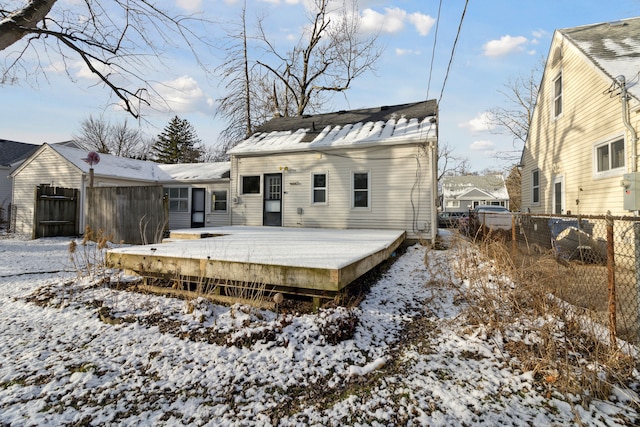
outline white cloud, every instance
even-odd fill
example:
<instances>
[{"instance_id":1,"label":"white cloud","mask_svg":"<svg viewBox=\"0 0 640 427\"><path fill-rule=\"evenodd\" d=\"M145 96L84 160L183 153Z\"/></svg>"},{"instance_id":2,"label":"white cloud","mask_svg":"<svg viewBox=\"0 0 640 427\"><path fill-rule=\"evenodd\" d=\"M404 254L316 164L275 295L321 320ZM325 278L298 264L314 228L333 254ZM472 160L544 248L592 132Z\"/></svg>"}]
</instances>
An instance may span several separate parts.
<instances>
[{"instance_id":1,"label":"white cloud","mask_svg":"<svg viewBox=\"0 0 640 427\"><path fill-rule=\"evenodd\" d=\"M474 142L470 145L470 149L473 151L491 151L493 150L495 145L492 141L486 140L478 140Z\"/></svg>"},{"instance_id":2,"label":"white cloud","mask_svg":"<svg viewBox=\"0 0 640 427\"><path fill-rule=\"evenodd\" d=\"M509 35L505 35L498 40L492 40L488 42L483 46L485 55L491 57L504 56L516 52L522 52L528 42L527 37L521 36L513 37Z\"/></svg>"},{"instance_id":3,"label":"white cloud","mask_svg":"<svg viewBox=\"0 0 640 427\"><path fill-rule=\"evenodd\" d=\"M180 113L199 111L210 108L213 104L213 100L205 94L198 84L196 80L186 75L173 80L154 85L154 88L173 112Z\"/></svg>"},{"instance_id":4,"label":"white cloud","mask_svg":"<svg viewBox=\"0 0 640 427\"><path fill-rule=\"evenodd\" d=\"M202 11L202 0L176 0L176 6L186 11L191 13L195 12Z\"/></svg>"},{"instance_id":5,"label":"white cloud","mask_svg":"<svg viewBox=\"0 0 640 427\"><path fill-rule=\"evenodd\" d=\"M371 32L379 31L392 34L404 30L406 23L412 24L420 35L424 36L428 34L435 22L433 18L427 15L417 12L409 15L405 10L396 7L394 8L385 8L384 14L369 8L363 10L361 17L361 27L364 31Z\"/></svg>"},{"instance_id":6,"label":"white cloud","mask_svg":"<svg viewBox=\"0 0 640 427\"><path fill-rule=\"evenodd\" d=\"M467 128L473 132L480 132L489 131L493 129L493 125L491 125L490 116L489 112L482 112L472 119L467 122L463 123L459 125L460 127Z\"/></svg>"},{"instance_id":7,"label":"white cloud","mask_svg":"<svg viewBox=\"0 0 640 427\"><path fill-rule=\"evenodd\" d=\"M417 12L409 15L408 19L415 27L420 35L424 36L428 35L431 29L435 23L435 19L428 15Z\"/></svg>"},{"instance_id":8,"label":"white cloud","mask_svg":"<svg viewBox=\"0 0 640 427\"><path fill-rule=\"evenodd\" d=\"M411 49L396 48L395 51L395 52L397 56L412 55L420 55L420 53L422 52Z\"/></svg>"}]
</instances>

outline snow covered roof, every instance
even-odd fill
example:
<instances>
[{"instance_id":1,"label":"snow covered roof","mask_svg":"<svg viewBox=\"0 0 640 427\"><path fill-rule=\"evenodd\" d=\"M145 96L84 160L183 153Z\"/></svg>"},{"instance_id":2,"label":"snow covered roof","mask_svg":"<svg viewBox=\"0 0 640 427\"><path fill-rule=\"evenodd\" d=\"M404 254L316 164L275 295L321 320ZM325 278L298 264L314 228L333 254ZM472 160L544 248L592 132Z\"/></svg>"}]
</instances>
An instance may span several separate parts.
<instances>
[{"instance_id":1,"label":"snow covered roof","mask_svg":"<svg viewBox=\"0 0 640 427\"><path fill-rule=\"evenodd\" d=\"M225 162L190 164L180 164L170 165L121 157L107 154L100 154L100 161L93 166L95 176L134 180L158 183L169 183L175 181L183 182L188 181L204 181L224 178L229 176L230 168L230 162ZM91 166L85 161L89 151L58 144L44 144L52 149L84 173L88 173Z\"/></svg>"},{"instance_id":2,"label":"snow covered roof","mask_svg":"<svg viewBox=\"0 0 640 427\"><path fill-rule=\"evenodd\" d=\"M446 176L442 178L442 189L443 197L447 199L456 199L474 190L479 190L497 199L509 200L509 196L504 179L501 175L495 175L477 176L470 175L466 176Z\"/></svg>"},{"instance_id":3,"label":"snow covered roof","mask_svg":"<svg viewBox=\"0 0 640 427\"><path fill-rule=\"evenodd\" d=\"M630 94L640 101L640 17L611 22L602 23L557 30L570 41L607 75L613 80L620 75L624 76Z\"/></svg>"},{"instance_id":4,"label":"snow covered roof","mask_svg":"<svg viewBox=\"0 0 640 427\"><path fill-rule=\"evenodd\" d=\"M172 177L172 179L179 181L195 181L212 180L224 178L228 178L230 175L230 162L218 162L214 163L194 163L172 164L159 164L158 167Z\"/></svg>"},{"instance_id":5,"label":"snow covered roof","mask_svg":"<svg viewBox=\"0 0 640 427\"><path fill-rule=\"evenodd\" d=\"M245 154L259 154L304 151L356 146L361 147L376 145L391 145L423 142L436 139L437 115L437 102L432 100L415 103L356 110L342 111L324 114L274 118L258 128L254 134L227 152L234 155Z\"/></svg>"}]
</instances>

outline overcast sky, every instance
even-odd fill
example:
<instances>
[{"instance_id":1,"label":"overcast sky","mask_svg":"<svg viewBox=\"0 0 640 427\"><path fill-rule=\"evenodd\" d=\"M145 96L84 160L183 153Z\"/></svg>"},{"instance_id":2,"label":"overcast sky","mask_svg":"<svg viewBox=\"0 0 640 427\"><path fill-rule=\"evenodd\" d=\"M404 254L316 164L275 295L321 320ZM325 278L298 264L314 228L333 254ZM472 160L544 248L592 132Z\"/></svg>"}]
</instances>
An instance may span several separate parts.
<instances>
[{"instance_id":1,"label":"overcast sky","mask_svg":"<svg viewBox=\"0 0 640 427\"><path fill-rule=\"evenodd\" d=\"M483 113L493 107L504 105L505 99L500 93L508 79L527 74L547 54L553 32L557 29L640 16L640 0L619 0L612 2L597 0L498 0L470 1L461 24L465 0L443 0L438 22L439 0L359 0L363 31L379 31L384 53L377 65L377 70L355 80L349 90L332 98L324 108L325 112L396 104L441 98L439 139L469 159L473 170L480 171L486 168L503 169L508 163L496 159L495 153L522 149L521 145L513 146L511 137L493 133L486 128ZM113 122L129 121L131 125L139 125L135 120L116 108L108 90L101 85L78 63L67 61L64 65L57 57L40 55L40 65L47 75L1 87L0 138L37 144L68 140L79 131L81 121L91 115L104 117ZM219 131L226 125L214 116L217 99L226 93L219 79L203 72L187 50L168 50L160 59L164 66L146 70L157 91L163 94L171 109L160 111L145 110L144 120L138 123L149 136L157 136L175 114L190 121L200 138L206 145L216 145ZM299 37L302 26L308 22L305 5L310 0L247 0L247 18L250 32L258 16L262 16L264 25L273 43L284 48ZM198 52L210 71L224 60L222 45L225 24L238 21L242 2L238 0L176 0L175 7L183 13L201 13L200 17L219 23L206 25L205 31L219 48ZM56 8L68 7L74 0L57 0ZM12 52L11 47L0 53L5 62ZM452 59L452 50L456 36L459 40Z\"/></svg>"}]
</instances>

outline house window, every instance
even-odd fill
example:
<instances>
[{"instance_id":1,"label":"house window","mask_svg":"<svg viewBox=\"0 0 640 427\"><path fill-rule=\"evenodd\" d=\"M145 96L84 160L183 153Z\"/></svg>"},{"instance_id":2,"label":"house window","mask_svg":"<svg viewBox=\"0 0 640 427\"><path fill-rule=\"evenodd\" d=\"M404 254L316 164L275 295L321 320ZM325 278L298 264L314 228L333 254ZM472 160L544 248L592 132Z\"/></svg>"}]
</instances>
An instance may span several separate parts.
<instances>
[{"instance_id":1,"label":"house window","mask_svg":"<svg viewBox=\"0 0 640 427\"><path fill-rule=\"evenodd\" d=\"M189 200L189 190L186 186L182 188L168 188L167 192L169 199L169 212L188 212Z\"/></svg>"},{"instance_id":2,"label":"house window","mask_svg":"<svg viewBox=\"0 0 640 427\"><path fill-rule=\"evenodd\" d=\"M313 173L312 176L312 181L313 185L312 192L312 204L327 204L327 173Z\"/></svg>"},{"instance_id":3,"label":"house window","mask_svg":"<svg viewBox=\"0 0 640 427\"><path fill-rule=\"evenodd\" d=\"M460 206L460 201L458 200L447 200L446 207L451 208L459 208Z\"/></svg>"},{"instance_id":4,"label":"house window","mask_svg":"<svg viewBox=\"0 0 640 427\"><path fill-rule=\"evenodd\" d=\"M368 208L369 206L370 191L369 178L369 172L353 172L353 208Z\"/></svg>"},{"instance_id":5,"label":"house window","mask_svg":"<svg viewBox=\"0 0 640 427\"><path fill-rule=\"evenodd\" d=\"M557 117L561 115L563 107L562 103L563 87L562 75L559 75L554 81L554 117Z\"/></svg>"},{"instance_id":6,"label":"house window","mask_svg":"<svg viewBox=\"0 0 640 427\"><path fill-rule=\"evenodd\" d=\"M241 194L260 194L260 175L254 176L242 176L242 189Z\"/></svg>"},{"instance_id":7,"label":"house window","mask_svg":"<svg viewBox=\"0 0 640 427\"><path fill-rule=\"evenodd\" d=\"M227 190L222 190L220 191L212 191L211 210L213 212L227 212Z\"/></svg>"},{"instance_id":8,"label":"house window","mask_svg":"<svg viewBox=\"0 0 640 427\"><path fill-rule=\"evenodd\" d=\"M624 139L619 139L614 141L599 145L595 147L596 167L597 173L600 173L624 168L625 164Z\"/></svg>"},{"instance_id":9,"label":"house window","mask_svg":"<svg viewBox=\"0 0 640 427\"><path fill-rule=\"evenodd\" d=\"M532 203L537 204L541 203L540 202L540 172L539 170L535 170L533 171L532 172Z\"/></svg>"}]
</instances>

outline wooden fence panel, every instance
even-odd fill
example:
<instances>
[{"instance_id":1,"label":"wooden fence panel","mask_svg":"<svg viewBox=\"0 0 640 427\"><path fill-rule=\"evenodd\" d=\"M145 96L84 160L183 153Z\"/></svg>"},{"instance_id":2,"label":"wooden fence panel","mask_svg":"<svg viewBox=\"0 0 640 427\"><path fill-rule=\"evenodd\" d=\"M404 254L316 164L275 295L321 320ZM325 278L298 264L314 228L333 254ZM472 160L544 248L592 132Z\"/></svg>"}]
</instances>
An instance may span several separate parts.
<instances>
[{"instance_id":1,"label":"wooden fence panel","mask_svg":"<svg viewBox=\"0 0 640 427\"><path fill-rule=\"evenodd\" d=\"M111 241L132 244L146 244L157 243L162 239L164 230L168 227L168 205L164 199L164 194L162 186L139 186L135 187L99 187L87 188L87 213L86 224L95 232L102 229L105 236L112 236Z\"/></svg>"},{"instance_id":2,"label":"wooden fence panel","mask_svg":"<svg viewBox=\"0 0 640 427\"><path fill-rule=\"evenodd\" d=\"M78 200L79 190L71 188L54 187L47 185L41 185L36 187L34 217L34 225L32 235L33 238L62 236L71 236L78 235Z\"/></svg>"}]
</instances>

